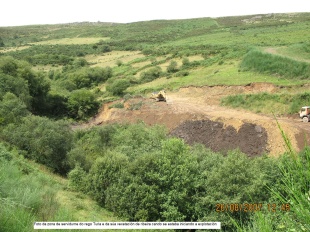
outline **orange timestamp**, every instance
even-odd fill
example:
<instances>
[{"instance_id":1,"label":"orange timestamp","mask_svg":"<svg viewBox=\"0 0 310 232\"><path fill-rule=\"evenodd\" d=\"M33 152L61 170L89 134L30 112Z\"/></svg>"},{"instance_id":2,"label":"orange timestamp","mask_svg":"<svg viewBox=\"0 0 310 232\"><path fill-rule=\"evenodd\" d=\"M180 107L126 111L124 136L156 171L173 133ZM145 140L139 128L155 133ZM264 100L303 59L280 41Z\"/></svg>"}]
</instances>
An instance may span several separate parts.
<instances>
[{"instance_id":1,"label":"orange timestamp","mask_svg":"<svg viewBox=\"0 0 310 232\"><path fill-rule=\"evenodd\" d=\"M280 211L285 212L290 211L291 207L289 203L282 204L270 203L217 203L215 207L215 211L220 213L221 212L255 212L265 210L265 209L271 212L276 212Z\"/></svg>"}]
</instances>

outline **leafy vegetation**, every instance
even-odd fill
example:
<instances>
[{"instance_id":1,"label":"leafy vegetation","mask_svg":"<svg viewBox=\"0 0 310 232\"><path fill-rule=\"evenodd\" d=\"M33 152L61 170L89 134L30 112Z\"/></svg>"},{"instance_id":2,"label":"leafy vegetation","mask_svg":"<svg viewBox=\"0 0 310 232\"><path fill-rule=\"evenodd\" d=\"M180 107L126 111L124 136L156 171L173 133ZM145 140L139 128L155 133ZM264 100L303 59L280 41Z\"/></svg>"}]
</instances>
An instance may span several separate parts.
<instances>
[{"instance_id":1,"label":"leafy vegetation","mask_svg":"<svg viewBox=\"0 0 310 232\"><path fill-rule=\"evenodd\" d=\"M1 207L0 216L0 227L1 231L33 231L33 222L36 220L54 220L59 212L60 208L55 198L57 191L59 188L58 184L52 179L32 168L27 162L20 158L16 158L19 156L14 152L10 151L0 142L0 185L1 189L0 194Z\"/></svg>"},{"instance_id":2,"label":"leafy vegetation","mask_svg":"<svg viewBox=\"0 0 310 232\"><path fill-rule=\"evenodd\" d=\"M264 184L278 183L279 172L276 166L275 160L265 157L252 160L237 151L230 153L227 157L212 152L199 145L190 148L179 139L172 138L168 139L159 126L148 128L142 124L135 125L112 125L92 129L85 133L79 132L79 145L71 156L71 162L77 162L76 167L69 174L69 179L72 186L90 194L97 200L99 204L109 209L118 215L129 220L136 220L151 221L155 220L178 221L204 220L210 221L219 216L218 212L213 213L215 206L218 202L251 202L251 197L261 201L268 201L270 194ZM229 215L223 215L224 228L233 228ZM249 218L249 213L231 214L236 219L244 221ZM256 168L248 169L248 165ZM102 137L105 133L109 137ZM85 157L90 158L86 162ZM236 175L240 177L235 180ZM82 146L87 143L87 147Z\"/></svg>"},{"instance_id":3,"label":"leafy vegetation","mask_svg":"<svg viewBox=\"0 0 310 232\"><path fill-rule=\"evenodd\" d=\"M119 79L117 80L116 80L111 84L107 86L107 91L111 92L114 95L123 95L124 91L130 86L130 84L129 80L125 79Z\"/></svg>"},{"instance_id":4,"label":"leafy vegetation","mask_svg":"<svg viewBox=\"0 0 310 232\"><path fill-rule=\"evenodd\" d=\"M58 173L65 174L67 170L66 159L66 153L70 150L72 142L72 135L68 126L65 122L60 121L54 122L47 118L35 116L26 116L19 123L7 125L1 133L1 137L5 140L11 142L11 144L17 146L20 150L24 150L26 157L36 161L45 165Z\"/></svg>"},{"instance_id":5,"label":"leafy vegetation","mask_svg":"<svg viewBox=\"0 0 310 232\"><path fill-rule=\"evenodd\" d=\"M310 100L310 96L309 92L303 92L305 93L291 94L286 93L278 94L263 93L253 94L245 94L233 95L223 98L221 102L222 105L228 106L236 108L242 108L250 110L259 113L259 112L271 114L273 113L280 114L293 114L299 111L301 106L308 105Z\"/></svg>"},{"instance_id":6,"label":"leafy vegetation","mask_svg":"<svg viewBox=\"0 0 310 232\"><path fill-rule=\"evenodd\" d=\"M310 63L302 62L283 57L265 53L257 50L253 50L248 52L244 58L241 64L241 70L254 70L262 73L275 74L285 77L292 78L298 78L305 79L310 77Z\"/></svg>"}]
</instances>

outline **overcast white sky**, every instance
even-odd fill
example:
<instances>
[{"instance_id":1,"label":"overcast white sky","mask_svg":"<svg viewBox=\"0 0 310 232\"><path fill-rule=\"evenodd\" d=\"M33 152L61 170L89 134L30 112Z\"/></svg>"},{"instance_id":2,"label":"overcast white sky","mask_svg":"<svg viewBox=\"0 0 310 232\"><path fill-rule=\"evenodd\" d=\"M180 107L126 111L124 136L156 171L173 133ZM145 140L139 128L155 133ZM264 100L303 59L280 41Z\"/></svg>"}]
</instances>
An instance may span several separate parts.
<instances>
[{"instance_id":1,"label":"overcast white sky","mask_svg":"<svg viewBox=\"0 0 310 232\"><path fill-rule=\"evenodd\" d=\"M88 21L93 22L99 21L104 22L118 22L123 23L161 19L176 19L225 16L244 15L267 13L309 12L310 12L310 0L214 0L83 0L85 1L77 0L3 0L0 5L1 9L0 14L0 26L11 26L37 24L52 24L76 22Z\"/></svg>"}]
</instances>

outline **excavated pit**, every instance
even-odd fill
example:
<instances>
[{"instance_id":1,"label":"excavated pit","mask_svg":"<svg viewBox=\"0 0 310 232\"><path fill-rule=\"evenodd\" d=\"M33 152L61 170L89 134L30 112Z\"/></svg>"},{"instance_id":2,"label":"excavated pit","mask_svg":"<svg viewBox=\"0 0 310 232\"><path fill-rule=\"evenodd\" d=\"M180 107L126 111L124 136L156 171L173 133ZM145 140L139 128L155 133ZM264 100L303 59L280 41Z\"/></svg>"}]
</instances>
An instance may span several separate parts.
<instances>
[{"instance_id":1,"label":"excavated pit","mask_svg":"<svg viewBox=\"0 0 310 232\"><path fill-rule=\"evenodd\" d=\"M244 123L238 130L232 126L226 126L221 122L214 121L208 120L199 120L195 121L186 121L181 124L173 130L172 130L170 134L177 137L184 139L185 142L191 145L195 143L200 143L204 145L214 151L226 153L228 150L238 149L249 156L259 156L265 153L268 153L267 147L267 143L268 139L266 130L261 126L250 123Z\"/></svg>"}]
</instances>

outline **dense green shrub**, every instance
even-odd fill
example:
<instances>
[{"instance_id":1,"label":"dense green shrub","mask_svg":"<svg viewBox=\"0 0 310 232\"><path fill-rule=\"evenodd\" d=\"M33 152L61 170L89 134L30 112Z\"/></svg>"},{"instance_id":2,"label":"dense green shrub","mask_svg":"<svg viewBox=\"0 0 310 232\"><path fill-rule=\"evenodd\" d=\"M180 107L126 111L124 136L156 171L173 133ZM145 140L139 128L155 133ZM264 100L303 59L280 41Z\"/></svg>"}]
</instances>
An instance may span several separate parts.
<instances>
[{"instance_id":1,"label":"dense green shrub","mask_svg":"<svg viewBox=\"0 0 310 232\"><path fill-rule=\"evenodd\" d=\"M159 66L155 66L157 67L154 67L142 73L141 72L140 78L140 82L143 83L149 82L160 77L162 75L162 71L160 67Z\"/></svg>"},{"instance_id":2,"label":"dense green shrub","mask_svg":"<svg viewBox=\"0 0 310 232\"><path fill-rule=\"evenodd\" d=\"M190 155L186 146L182 141L175 139L171 139L162 143L162 151L158 154L149 152L136 156L133 162L128 163L125 156L120 156L120 154L110 154L109 162L101 160L102 164L113 166L113 168L108 169L107 167L92 169L90 173L90 177L100 175L96 174L101 170L105 174L100 174L101 178L95 177L92 186L97 186L101 180L100 188L100 192L98 188L93 190L99 194L100 203L118 214L131 220L165 220L169 221L182 220L189 220L193 206L191 200L191 196L195 193L194 188L194 180L196 177L195 173L197 169L195 158ZM117 162L113 160L122 157L118 162L120 166L115 166ZM116 174L118 181L114 180ZM106 173L109 169L112 173Z\"/></svg>"},{"instance_id":3,"label":"dense green shrub","mask_svg":"<svg viewBox=\"0 0 310 232\"><path fill-rule=\"evenodd\" d=\"M69 111L69 115L74 118L79 119L85 119L96 112L98 108L99 104L96 100L95 98L95 94L90 91L86 89L79 89L71 92L68 98L67 107Z\"/></svg>"},{"instance_id":4,"label":"dense green shrub","mask_svg":"<svg viewBox=\"0 0 310 232\"><path fill-rule=\"evenodd\" d=\"M176 77L181 77L188 76L189 75L189 71L182 70L184 71L180 71L175 74Z\"/></svg>"},{"instance_id":5,"label":"dense green shrub","mask_svg":"<svg viewBox=\"0 0 310 232\"><path fill-rule=\"evenodd\" d=\"M118 126L114 125L107 125L100 127L93 127L88 130L79 130L74 133L74 146L67 155L69 164L72 169L78 165L86 171L89 171L93 164L96 159L100 157L104 156L110 146L111 146L114 135L116 133Z\"/></svg>"},{"instance_id":6,"label":"dense green shrub","mask_svg":"<svg viewBox=\"0 0 310 232\"><path fill-rule=\"evenodd\" d=\"M167 72L170 73L174 73L178 71L179 70L177 66L177 62L173 60L172 60L168 66L167 68Z\"/></svg>"},{"instance_id":7,"label":"dense green shrub","mask_svg":"<svg viewBox=\"0 0 310 232\"><path fill-rule=\"evenodd\" d=\"M28 108L30 108L31 104L31 99L32 99L30 95L28 85L26 80L21 77L8 75L0 71L0 99L2 99L4 95L8 92L10 92L14 94L21 99Z\"/></svg>"},{"instance_id":8,"label":"dense green shrub","mask_svg":"<svg viewBox=\"0 0 310 232\"><path fill-rule=\"evenodd\" d=\"M165 134L161 127L153 127L149 128L141 124L105 126L84 132L77 132L75 140L77 145L69 154L70 162L81 165L75 173L75 177L70 180L76 183L81 180L78 176L84 176L86 170L86 190L103 206L114 212L118 215L129 220L194 221L208 221L221 220L224 229L230 230L234 228L231 218L245 224L250 218L250 213L238 212L219 213L215 211L217 203L226 203L267 202L272 197L267 185L280 186L279 170L276 165L276 161L267 157L254 158L250 159L238 151L230 152L227 156L209 151L201 145L196 145L191 148L184 144L183 140L173 138L167 139Z\"/></svg>"},{"instance_id":9,"label":"dense green shrub","mask_svg":"<svg viewBox=\"0 0 310 232\"><path fill-rule=\"evenodd\" d=\"M21 149L26 151L26 157L36 161L45 165L52 169L53 171L64 174L68 171L68 167L66 157L67 152L71 149L72 143L72 134L67 123L62 121L53 121L47 118L35 116L28 116L23 118L19 124L10 124L2 131L2 137L7 141Z\"/></svg>"},{"instance_id":10,"label":"dense green shrub","mask_svg":"<svg viewBox=\"0 0 310 232\"><path fill-rule=\"evenodd\" d=\"M111 145L116 150L121 153L125 154L129 157L133 158L137 155L142 154L146 152L151 152L159 150L161 146L161 141L166 138L166 133L165 129L161 126L154 126L149 128L143 122L131 125L124 125L115 132L111 141Z\"/></svg>"},{"instance_id":11,"label":"dense green shrub","mask_svg":"<svg viewBox=\"0 0 310 232\"><path fill-rule=\"evenodd\" d=\"M77 88L87 88L98 85L100 83L105 81L111 77L112 77L112 69L109 67L103 68L97 67L93 68L85 67L83 68L71 70L67 74L66 72L62 74L66 78L67 78L71 79Z\"/></svg>"},{"instance_id":12,"label":"dense green shrub","mask_svg":"<svg viewBox=\"0 0 310 232\"><path fill-rule=\"evenodd\" d=\"M69 181L68 183L68 187L73 190L80 191L84 192L87 191L87 185L86 172L79 166L81 165L76 165L76 167L68 173L68 177Z\"/></svg>"},{"instance_id":13,"label":"dense green shrub","mask_svg":"<svg viewBox=\"0 0 310 232\"><path fill-rule=\"evenodd\" d=\"M285 77L292 78L298 78L305 79L310 77L310 64L305 62L298 61L288 58L262 52L256 49L253 49L246 54L240 66L241 70L252 70L257 71L263 73L278 75Z\"/></svg>"},{"instance_id":14,"label":"dense green shrub","mask_svg":"<svg viewBox=\"0 0 310 232\"><path fill-rule=\"evenodd\" d=\"M26 105L17 97L12 93L8 92L3 96L3 100L1 101L0 102L0 124L6 125L11 123L15 123L18 124L22 117L24 117L30 114L30 113L27 109Z\"/></svg>"},{"instance_id":15,"label":"dense green shrub","mask_svg":"<svg viewBox=\"0 0 310 232\"><path fill-rule=\"evenodd\" d=\"M240 94L228 96L221 99L221 104L226 106L230 106L236 108L240 107L249 110L253 110L257 112L272 113L276 112L278 114L294 114L299 111L300 107L308 104L310 100L310 92L303 92L305 93L291 94L272 94L268 93L248 94ZM275 108L275 106L280 106L278 105L282 105L282 107Z\"/></svg>"},{"instance_id":16,"label":"dense green shrub","mask_svg":"<svg viewBox=\"0 0 310 232\"><path fill-rule=\"evenodd\" d=\"M106 196L106 192L109 187L113 184L117 182L119 178L125 171L128 164L128 159L125 155L115 152L111 152L104 156L97 159L90 170L89 174L90 180L89 186L89 190L99 204L103 206L105 205Z\"/></svg>"},{"instance_id":17,"label":"dense green shrub","mask_svg":"<svg viewBox=\"0 0 310 232\"><path fill-rule=\"evenodd\" d=\"M271 198L271 193L266 186L271 185L276 186L278 183L280 175L275 162L272 158L257 158L252 160L239 152L235 151L229 153L227 157L207 158L204 162L209 164L200 171L203 173L202 186L206 191L200 196L196 206L201 220L210 221L217 219L222 222L222 227L232 230L233 228L233 224L230 219L231 217L243 223L249 220L250 215L249 212L237 211L235 212L231 211L228 215L224 213L220 213L214 210L216 204L229 204L239 203L266 202ZM213 167L209 167L210 162ZM212 162L210 159L216 160Z\"/></svg>"},{"instance_id":18,"label":"dense green shrub","mask_svg":"<svg viewBox=\"0 0 310 232\"><path fill-rule=\"evenodd\" d=\"M125 79L116 79L118 80L114 80L111 84L107 85L106 89L114 95L123 95L124 91L130 86L130 84L129 80Z\"/></svg>"},{"instance_id":19,"label":"dense green shrub","mask_svg":"<svg viewBox=\"0 0 310 232\"><path fill-rule=\"evenodd\" d=\"M59 93L51 92L49 92L46 99L45 111L40 114L46 116L50 117L59 118L67 117L69 116L68 109L67 104L68 106L68 97L65 96Z\"/></svg>"},{"instance_id":20,"label":"dense green shrub","mask_svg":"<svg viewBox=\"0 0 310 232\"><path fill-rule=\"evenodd\" d=\"M41 113L45 109L46 99L47 94L50 89L50 84L43 74L34 72L28 62L20 61L16 60L11 57L0 57L0 81L1 85L0 90L0 98L7 92L12 92L22 100L32 112L37 113Z\"/></svg>"}]
</instances>

